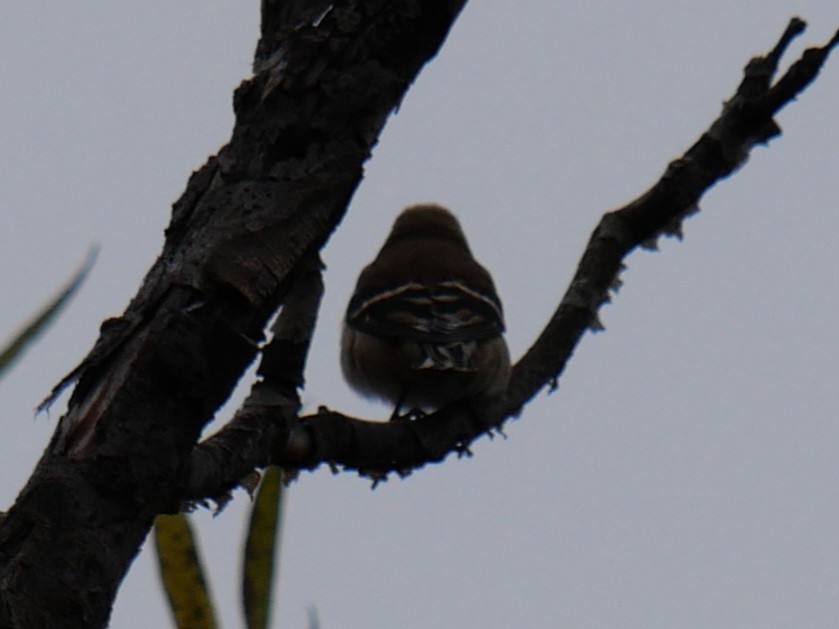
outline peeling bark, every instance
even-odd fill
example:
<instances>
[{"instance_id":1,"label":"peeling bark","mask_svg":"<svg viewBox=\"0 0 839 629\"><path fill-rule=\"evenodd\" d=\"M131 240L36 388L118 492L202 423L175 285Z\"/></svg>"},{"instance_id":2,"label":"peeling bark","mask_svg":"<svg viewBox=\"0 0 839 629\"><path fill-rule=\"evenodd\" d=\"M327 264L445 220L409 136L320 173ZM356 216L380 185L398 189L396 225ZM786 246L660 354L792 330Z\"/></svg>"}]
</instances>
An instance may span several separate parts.
<instances>
[{"instance_id":1,"label":"peeling bark","mask_svg":"<svg viewBox=\"0 0 839 629\"><path fill-rule=\"evenodd\" d=\"M571 284L545 330L515 367L505 406L478 410L456 405L414 422L371 423L326 410L300 419L298 393L322 289L317 254L342 217L382 127L425 62L435 55L465 1L417 0L314 2L263 0L261 37L255 53L254 76L241 84L233 97L237 121L230 142L190 178L186 191L174 206L163 249L123 316L105 322L92 352L55 390L76 382L68 409L28 483L0 524L0 627L105 627L116 591L157 514L178 510L182 501L221 497L255 468L271 462L291 467L344 466L380 481L392 472L404 474L454 453L466 454L473 439L496 431L546 385L554 385L586 330L598 328L596 312L617 284L624 256L662 234L677 234L681 220L696 209L703 192L742 165L752 147L780 133L772 117L812 82L837 40L805 52L786 74L773 83L779 60L790 40L803 30L803 22L794 19L773 51L749 63L742 84L706 133L640 198L606 215L594 231ZM218 434L197 444L200 433L259 351L267 321L280 309L270 343L263 348L258 381L239 412Z\"/></svg>"},{"instance_id":2,"label":"peeling bark","mask_svg":"<svg viewBox=\"0 0 839 629\"><path fill-rule=\"evenodd\" d=\"M116 591L157 514L178 509L194 446L204 425L230 394L242 373L255 357L267 322L286 298L304 262L323 245L343 215L383 125L423 66L437 51L466 0L351 0L336 2L262 2L262 29L251 78L240 84L234 95L236 122L230 142L191 177L181 198L175 203L162 251L123 316L105 322L92 352L54 391L76 382L67 412L28 482L0 524L0 627L105 627Z\"/></svg>"},{"instance_id":3,"label":"peeling bark","mask_svg":"<svg viewBox=\"0 0 839 629\"><path fill-rule=\"evenodd\" d=\"M586 330L602 330L596 311L618 291L623 261L636 247L653 247L659 235L680 235L682 220L698 211L698 203L705 192L744 164L752 148L781 134L773 115L796 98L815 78L833 47L837 45L839 34L823 47L807 49L782 77L773 83L780 59L792 39L804 31L804 22L793 18L772 52L749 61L740 85L711 126L683 156L670 163L659 181L643 195L621 208L605 214L593 232L570 285L543 332L514 367L504 408L483 409L481 413L455 404L419 421L383 424L350 417L326 409L289 426L289 432L276 441L259 439L260 425L270 426L274 413L251 408L248 425L252 443L258 443L261 456L278 465L313 468L323 463L356 471L378 483L392 473L403 476L427 464L439 462L452 453L468 456L470 443L484 434L493 435L508 419L519 416L526 403L546 386L554 387ZM253 454L230 447L227 461L215 460L223 468L242 474ZM220 493L237 484L236 476L220 474L214 492ZM193 499L204 497L208 487L189 482L186 493ZM209 443L203 443L194 450L195 470L201 467L198 462ZM214 449L226 440L226 429L212 438Z\"/></svg>"}]
</instances>

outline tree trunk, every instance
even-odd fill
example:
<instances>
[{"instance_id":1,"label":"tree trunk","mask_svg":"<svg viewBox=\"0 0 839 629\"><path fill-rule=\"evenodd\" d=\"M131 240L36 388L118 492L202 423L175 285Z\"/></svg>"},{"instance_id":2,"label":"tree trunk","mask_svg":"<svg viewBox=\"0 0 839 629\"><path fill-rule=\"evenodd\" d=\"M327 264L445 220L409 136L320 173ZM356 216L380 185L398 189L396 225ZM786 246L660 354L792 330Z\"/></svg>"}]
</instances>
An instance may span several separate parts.
<instances>
[{"instance_id":1,"label":"tree trunk","mask_svg":"<svg viewBox=\"0 0 839 629\"><path fill-rule=\"evenodd\" d=\"M189 470L190 455L200 433L255 356L266 322L284 300L301 260L322 246L341 218L362 174L362 168L383 126L424 64L436 53L466 0L363 0L339 2L264 1L262 8L262 33L256 51L253 77L239 85L234 98L236 122L230 142L191 177L185 192L175 204L162 252L122 317L106 321L93 351L60 387L77 380L67 411L30 479L0 524L0 627L99 627L106 626L116 591L158 513L177 510Z\"/></svg>"}]
</instances>

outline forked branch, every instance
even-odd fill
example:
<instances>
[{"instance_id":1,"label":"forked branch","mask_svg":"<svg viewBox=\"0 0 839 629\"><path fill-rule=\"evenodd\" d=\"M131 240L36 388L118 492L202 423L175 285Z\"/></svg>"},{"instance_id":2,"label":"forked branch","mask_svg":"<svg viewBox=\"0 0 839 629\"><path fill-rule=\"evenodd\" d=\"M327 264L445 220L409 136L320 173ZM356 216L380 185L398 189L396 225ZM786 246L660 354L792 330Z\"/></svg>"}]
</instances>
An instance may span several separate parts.
<instances>
[{"instance_id":1,"label":"forked branch","mask_svg":"<svg viewBox=\"0 0 839 629\"><path fill-rule=\"evenodd\" d=\"M273 462L291 467L313 467L323 463L356 470L379 481L392 471L403 475L426 464L442 460L451 452L468 453L469 444L483 434L493 434L507 419L519 415L527 403L545 386L554 387L585 331L601 329L596 312L617 288L624 259L638 246L650 246L661 234L681 236L681 222L698 209L699 200L708 189L743 165L753 147L781 134L773 116L801 93L813 81L839 39L839 32L825 46L809 49L776 81L777 66L790 43L805 30L805 22L793 17L776 46L764 56L754 58L747 64L741 84L711 126L683 156L671 162L658 182L644 194L620 209L606 213L595 229L582 256L572 282L544 330L514 368L505 406L478 414L460 405L445 408L418 421L381 423L361 420L325 409L290 425L285 439L272 442ZM259 421L268 425L273 414L268 408ZM196 448L197 456L205 446Z\"/></svg>"}]
</instances>

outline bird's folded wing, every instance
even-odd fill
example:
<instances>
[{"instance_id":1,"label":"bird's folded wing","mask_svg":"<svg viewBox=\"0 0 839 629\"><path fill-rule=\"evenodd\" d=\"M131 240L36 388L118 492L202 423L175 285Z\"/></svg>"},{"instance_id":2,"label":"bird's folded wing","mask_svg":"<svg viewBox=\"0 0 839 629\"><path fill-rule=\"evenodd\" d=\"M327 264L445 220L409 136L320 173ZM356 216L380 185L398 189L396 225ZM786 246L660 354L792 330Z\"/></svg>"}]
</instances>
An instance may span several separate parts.
<instances>
[{"instance_id":1,"label":"bird's folded wing","mask_svg":"<svg viewBox=\"0 0 839 629\"><path fill-rule=\"evenodd\" d=\"M355 293L349 305L346 321L349 326L360 331L382 337L426 343L442 344L482 340L499 336L504 330L502 309L497 297L457 280L448 280L431 286L420 282L403 283L396 286Z\"/></svg>"}]
</instances>

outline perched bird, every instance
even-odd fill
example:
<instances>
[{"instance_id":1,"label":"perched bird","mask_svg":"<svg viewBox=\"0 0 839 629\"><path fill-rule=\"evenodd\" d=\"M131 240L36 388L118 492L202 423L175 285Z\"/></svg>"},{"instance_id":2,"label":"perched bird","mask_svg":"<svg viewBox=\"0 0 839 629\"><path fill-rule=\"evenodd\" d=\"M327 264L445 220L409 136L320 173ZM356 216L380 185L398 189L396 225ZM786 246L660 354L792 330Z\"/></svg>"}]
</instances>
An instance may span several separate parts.
<instances>
[{"instance_id":1,"label":"perched bird","mask_svg":"<svg viewBox=\"0 0 839 629\"><path fill-rule=\"evenodd\" d=\"M350 385L364 395L395 403L392 419L399 418L402 406L414 411L428 411L463 399L477 406L496 399L506 391L510 370L509 352L503 338L504 326L502 308L490 275L473 257L459 223L451 212L439 205L423 204L407 208L398 216L389 235L377 256L361 273L347 310L343 331L341 359L343 374Z\"/></svg>"}]
</instances>

